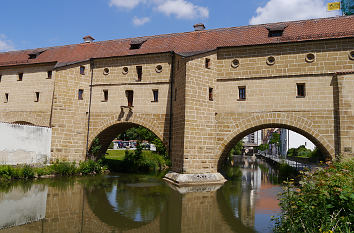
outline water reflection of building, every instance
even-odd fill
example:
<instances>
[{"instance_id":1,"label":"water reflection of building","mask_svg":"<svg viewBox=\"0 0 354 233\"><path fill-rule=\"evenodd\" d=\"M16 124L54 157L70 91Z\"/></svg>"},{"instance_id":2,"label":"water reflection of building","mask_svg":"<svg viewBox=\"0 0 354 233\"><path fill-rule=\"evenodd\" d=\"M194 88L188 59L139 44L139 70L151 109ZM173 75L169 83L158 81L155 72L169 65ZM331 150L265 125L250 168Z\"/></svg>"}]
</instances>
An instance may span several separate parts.
<instances>
[{"instance_id":1,"label":"water reflection of building","mask_svg":"<svg viewBox=\"0 0 354 233\"><path fill-rule=\"evenodd\" d=\"M32 185L30 189L26 191L21 187L17 187L13 188L10 192L6 193L0 193L0 229L15 226L23 225L29 222L33 222L38 221L45 218L46 210L46 205L48 188L43 185Z\"/></svg>"},{"instance_id":2,"label":"water reflection of building","mask_svg":"<svg viewBox=\"0 0 354 233\"><path fill-rule=\"evenodd\" d=\"M252 153L256 146L257 147L262 144L262 131L260 130L258 130L246 136L242 139L244 148L247 154L250 150Z\"/></svg>"}]
</instances>

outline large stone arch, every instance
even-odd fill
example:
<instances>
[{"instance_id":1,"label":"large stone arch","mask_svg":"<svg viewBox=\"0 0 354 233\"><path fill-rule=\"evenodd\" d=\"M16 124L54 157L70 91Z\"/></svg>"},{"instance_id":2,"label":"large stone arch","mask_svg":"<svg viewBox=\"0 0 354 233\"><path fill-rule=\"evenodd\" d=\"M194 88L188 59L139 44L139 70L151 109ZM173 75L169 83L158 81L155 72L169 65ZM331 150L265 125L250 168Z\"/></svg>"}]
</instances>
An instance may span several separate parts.
<instances>
[{"instance_id":1,"label":"large stone arch","mask_svg":"<svg viewBox=\"0 0 354 233\"><path fill-rule=\"evenodd\" d=\"M291 130L300 134L306 137L310 140L326 155L334 158L335 154L335 150L334 146L329 143L325 136L320 134L316 126L309 120L305 118L297 116L296 114L282 113L262 113L250 116L235 124L234 128L231 129L231 133L224 137L221 143L217 148L216 152L218 161L218 169L229 152L234 145L245 136L253 132L261 129L270 128L285 128Z\"/></svg>"},{"instance_id":2,"label":"large stone arch","mask_svg":"<svg viewBox=\"0 0 354 233\"><path fill-rule=\"evenodd\" d=\"M88 144L88 149L91 148L94 139L97 137L107 138L102 142L101 142L103 146L102 150L106 150L108 148L109 144L114 138L117 132L123 132L128 129L135 126L142 126L146 128L155 134L164 144L167 149L168 145L168 141L166 137L164 137L164 127L159 127L158 123L152 119L141 114L133 116L128 119L120 120L120 114L114 114L114 115L97 122L100 122L97 127L90 127L90 130Z\"/></svg>"}]
</instances>

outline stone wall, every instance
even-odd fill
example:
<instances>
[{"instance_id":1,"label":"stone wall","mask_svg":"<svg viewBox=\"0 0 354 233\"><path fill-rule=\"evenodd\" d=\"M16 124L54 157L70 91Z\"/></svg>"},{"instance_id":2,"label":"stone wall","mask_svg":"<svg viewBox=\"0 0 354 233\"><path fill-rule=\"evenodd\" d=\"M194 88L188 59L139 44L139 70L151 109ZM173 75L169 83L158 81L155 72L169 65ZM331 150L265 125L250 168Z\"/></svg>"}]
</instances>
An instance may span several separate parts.
<instances>
[{"instance_id":1,"label":"stone wall","mask_svg":"<svg viewBox=\"0 0 354 233\"><path fill-rule=\"evenodd\" d=\"M0 121L12 123L17 122L25 122L41 126L49 126L50 122L50 116L52 104L53 89L54 85L53 78L55 72L52 73L52 78L48 78L48 71L53 71L53 65L46 64L44 65L34 65L22 66L6 67L0 68L0 73L1 77L0 84ZM36 102L36 92L39 92L39 100ZM23 73L22 81L19 81L19 74ZM8 93L8 100L6 100L5 93Z\"/></svg>"}]
</instances>

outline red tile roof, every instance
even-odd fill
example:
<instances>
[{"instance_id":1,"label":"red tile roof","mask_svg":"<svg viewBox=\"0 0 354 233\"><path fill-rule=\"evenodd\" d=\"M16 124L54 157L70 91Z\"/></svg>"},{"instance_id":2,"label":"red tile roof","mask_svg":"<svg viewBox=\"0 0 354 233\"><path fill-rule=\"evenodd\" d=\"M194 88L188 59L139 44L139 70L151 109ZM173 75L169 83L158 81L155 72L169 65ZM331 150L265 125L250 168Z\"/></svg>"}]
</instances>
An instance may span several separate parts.
<instances>
[{"instance_id":1,"label":"red tile roof","mask_svg":"<svg viewBox=\"0 0 354 233\"><path fill-rule=\"evenodd\" d=\"M226 47L269 44L315 40L354 37L354 15L329 18L297 21L258 25L218 29L180 33L124 39L87 43L45 48L46 50L38 55L36 59L29 59L28 54L38 51L38 49L32 50L25 50L0 53L0 66L6 66L22 64L32 64L50 62L57 62L57 66L87 60L91 58L97 58L132 55L158 53L173 51L180 54L192 54L201 51L208 51L213 50L219 47ZM286 26L282 37L268 37L268 28L273 28L278 26L282 26ZM147 40L142 45L140 49L130 50L130 42L136 40Z\"/></svg>"}]
</instances>

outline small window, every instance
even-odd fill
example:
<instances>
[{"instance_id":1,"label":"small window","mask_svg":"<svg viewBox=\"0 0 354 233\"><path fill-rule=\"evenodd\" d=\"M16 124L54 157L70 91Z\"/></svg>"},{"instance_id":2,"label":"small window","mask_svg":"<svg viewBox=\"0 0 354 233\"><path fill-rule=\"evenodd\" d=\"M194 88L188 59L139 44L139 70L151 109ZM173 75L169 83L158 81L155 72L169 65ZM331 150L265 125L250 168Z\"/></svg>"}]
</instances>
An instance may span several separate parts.
<instances>
[{"instance_id":1,"label":"small window","mask_svg":"<svg viewBox=\"0 0 354 233\"><path fill-rule=\"evenodd\" d=\"M126 95L128 103L128 107L133 107L133 91L131 90L127 90L126 93Z\"/></svg>"},{"instance_id":2,"label":"small window","mask_svg":"<svg viewBox=\"0 0 354 233\"><path fill-rule=\"evenodd\" d=\"M103 73L104 75L108 75L110 71L109 68L104 68Z\"/></svg>"},{"instance_id":3,"label":"small window","mask_svg":"<svg viewBox=\"0 0 354 233\"><path fill-rule=\"evenodd\" d=\"M19 73L18 76L18 81L22 81L23 79L23 73Z\"/></svg>"},{"instance_id":4,"label":"small window","mask_svg":"<svg viewBox=\"0 0 354 233\"><path fill-rule=\"evenodd\" d=\"M79 89L78 92L78 100L83 100L83 94L84 90L83 89Z\"/></svg>"},{"instance_id":5,"label":"small window","mask_svg":"<svg viewBox=\"0 0 354 233\"><path fill-rule=\"evenodd\" d=\"M81 75L85 75L85 66L80 66L80 73Z\"/></svg>"},{"instance_id":6,"label":"small window","mask_svg":"<svg viewBox=\"0 0 354 233\"><path fill-rule=\"evenodd\" d=\"M155 69L155 70L157 73L161 73L163 68L161 65L157 65Z\"/></svg>"},{"instance_id":7,"label":"small window","mask_svg":"<svg viewBox=\"0 0 354 233\"><path fill-rule=\"evenodd\" d=\"M277 30L271 31L270 29L268 36L269 37L281 37L283 34L283 30Z\"/></svg>"},{"instance_id":8,"label":"small window","mask_svg":"<svg viewBox=\"0 0 354 233\"><path fill-rule=\"evenodd\" d=\"M205 60L205 68L208 68L209 70L211 63L211 59L207 58Z\"/></svg>"},{"instance_id":9,"label":"small window","mask_svg":"<svg viewBox=\"0 0 354 233\"><path fill-rule=\"evenodd\" d=\"M103 98L104 96L103 102L107 102L108 100L108 90L103 90L103 96L104 94Z\"/></svg>"},{"instance_id":10,"label":"small window","mask_svg":"<svg viewBox=\"0 0 354 233\"><path fill-rule=\"evenodd\" d=\"M271 56L270 56L268 57L267 58L266 63L271 66L272 65L276 64L275 63L275 57Z\"/></svg>"},{"instance_id":11,"label":"small window","mask_svg":"<svg viewBox=\"0 0 354 233\"><path fill-rule=\"evenodd\" d=\"M0 75L0 83L2 79L2 75Z\"/></svg>"},{"instance_id":12,"label":"small window","mask_svg":"<svg viewBox=\"0 0 354 233\"><path fill-rule=\"evenodd\" d=\"M178 100L177 99L177 88L175 88L174 97L174 101Z\"/></svg>"},{"instance_id":13,"label":"small window","mask_svg":"<svg viewBox=\"0 0 354 233\"><path fill-rule=\"evenodd\" d=\"M295 84L297 85L297 97L300 98L305 97L305 83L299 83Z\"/></svg>"},{"instance_id":14,"label":"small window","mask_svg":"<svg viewBox=\"0 0 354 233\"><path fill-rule=\"evenodd\" d=\"M286 24L275 24L271 25L267 25L266 28L268 29L269 33L268 32L268 37L280 37L282 36L284 31L287 26Z\"/></svg>"},{"instance_id":15,"label":"small window","mask_svg":"<svg viewBox=\"0 0 354 233\"><path fill-rule=\"evenodd\" d=\"M48 71L47 74L47 78L50 79L52 78L52 71Z\"/></svg>"},{"instance_id":16,"label":"small window","mask_svg":"<svg viewBox=\"0 0 354 233\"><path fill-rule=\"evenodd\" d=\"M136 66L137 73L138 79L137 81L141 81L142 79L142 66Z\"/></svg>"},{"instance_id":17,"label":"small window","mask_svg":"<svg viewBox=\"0 0 354 233\"><path fill-rule=\"evenodd\" d=\"M231 63L231 67L233 68L237 68L239 65L239 60L238 59L234 59Z\"/></svg>"},{"instance_id":18,"label":"small window","mask_svg":"<svg viewBox=\"0 0 354 233\"><path fill-rule=\"evenodd\" d=\"M128 74L129 68L127 67L123 67L123 71L121 72L125 75Z\"/></svg>"},{"instance_id":19,"label":"small window","mask_svg":"<svg viewBox=\"0 0 354 233\"><path fill-rule=\"evenodd\" d=\"M158 102L158 93L159 95L158 90L153 90L153 101L151 102Z\"/></svg>"},{"instance_id":20,"label":"small window","mask_svg":"<svg viewBox=\"0 0 354 233\"><path fill-rule=\"evenodd\" d=\"M35 102L39 102L40 92L35 92Z\"/></svg>"},{"instance_id":21,"label":"small window","mask_svg":"<svg viewBox=\"0 0 354 233\"><path fill-rule=\"evenodd\" d=\"M9 94L7 93L5 93L5 98L4 103L8 103L9 98Z\"/></svg>"},{"instance_id":22,"label":"small window","mask_svg":"<svg viewBox=\"0 0 354 233\"><path fill-rule=\"evenodd\" d=\"M239 100L246 100L246 88L247 87L243 86L238 88L239 90Z\"/></svg>"},{"instance_id":23,"label":"small window","mask_svg":"<svg viewBox=\"0 0 354 233\"><path fill-rule=\"evenodd\" d=\"M213 88L209 88L209 101L213 101Z\"/></svg>"}]
</instances>

